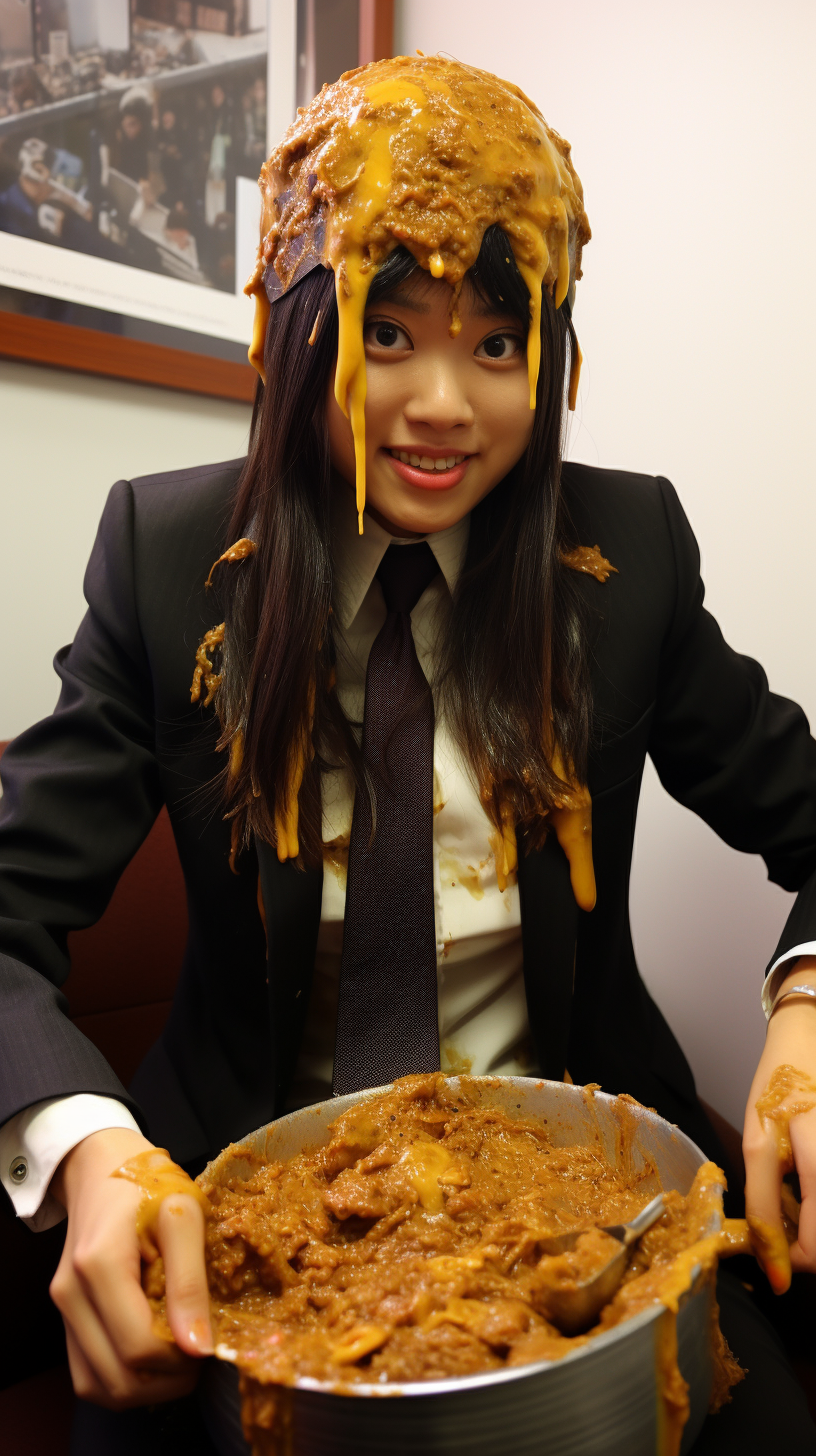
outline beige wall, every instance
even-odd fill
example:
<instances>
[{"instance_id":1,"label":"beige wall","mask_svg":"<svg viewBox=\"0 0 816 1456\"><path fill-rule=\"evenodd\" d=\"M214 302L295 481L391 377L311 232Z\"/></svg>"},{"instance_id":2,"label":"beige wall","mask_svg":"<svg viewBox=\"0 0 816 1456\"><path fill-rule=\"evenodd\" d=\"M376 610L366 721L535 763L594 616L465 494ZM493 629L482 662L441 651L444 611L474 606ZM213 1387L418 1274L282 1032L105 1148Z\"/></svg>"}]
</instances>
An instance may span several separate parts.
<instances>
[{"instance_id":1,"label":"beige wall","mask_svg":"<svg viewBox=\"0 0 816 1456\"><path fill-rule=\"evenodd\" d=\"M53 709L58 685L50 663L57 648L71 639L83 612L82 576L108 490L116 479L240 456L245 450L251 410L244 405L83 375L0 361L0 416L2 420L2 475L0 481L0 620L3 640L0 697L0 739L9 738Z\"/></svg>"},{"instance_id":2,"label":"beige wall","mask_svg":"<svg viewBox=\"0 0 816 1456\"><path fill-rule=\"evenodd\" d=\"M443 51L518 82L571 142L593 232L578 293L576 326L587 361L570 453L589 463L666 474L674 481L701 541L709 604L734 646L764 662L774 687L816 712L814 592L814 336L816 332L816 193L812 185L816 139L816 9L810 0L640 0L573 0L568 7L545 0L444 0L397 0L398 50ZM647 979L691 1056L702 1093L738 1121L763 1032L756 1001L761 972L782 925L789 897L766 883L763 863L736 855L665 795L650 772L645 785L634 872L633 915L637 950Z\"/></svg>"}]
</instances>

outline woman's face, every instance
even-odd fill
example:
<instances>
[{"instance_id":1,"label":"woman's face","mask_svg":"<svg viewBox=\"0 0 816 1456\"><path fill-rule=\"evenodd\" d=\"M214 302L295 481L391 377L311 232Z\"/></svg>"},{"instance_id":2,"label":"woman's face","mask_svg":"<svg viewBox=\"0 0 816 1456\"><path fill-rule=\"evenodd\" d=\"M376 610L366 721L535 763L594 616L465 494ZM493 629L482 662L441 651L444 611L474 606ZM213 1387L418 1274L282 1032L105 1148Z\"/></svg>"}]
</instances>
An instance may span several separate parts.
<instances>
[{"instance_id":1,"label":"woman's face","mask_svg":"<svg viewBox=\"0 0 816 1456\"><path fill-rule=\"evenodd\" d=\"M386 530L399 535L424 535L450 527L462 518L501 481L525 450L533 428L526 359L526 331L512 315L495 314L465 282L459 305L462 327L455 339L449 333L450 286L418 270L393 296L367 309L364 330L367 378L366 413L366 509ZM335 401L332 380L328 401L328 424L332 464L337 474L353 489L355 478L354 446L350 424Z\"/></svg>"}]
</instances>

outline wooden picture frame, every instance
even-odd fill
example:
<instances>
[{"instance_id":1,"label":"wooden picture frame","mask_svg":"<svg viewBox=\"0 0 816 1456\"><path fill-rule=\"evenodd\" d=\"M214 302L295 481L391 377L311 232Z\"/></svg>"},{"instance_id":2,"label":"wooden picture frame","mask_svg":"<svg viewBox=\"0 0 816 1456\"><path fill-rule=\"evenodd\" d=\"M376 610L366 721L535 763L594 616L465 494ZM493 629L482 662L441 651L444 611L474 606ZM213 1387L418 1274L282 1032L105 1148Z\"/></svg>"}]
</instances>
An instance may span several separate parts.
<instances>
[{"instance_id":1,"label":"wooden picture frame","mask_svg":"<svg viewBox=\"0 0 816 1456\"><path fill-rule=\"evenodd\" d=\"M249 364L215 355L77 325L0 309L0 357L248 403L254 399L256 376ZM390 57L393 45L393 0L359 0L358 63ZM295 40L296 0L286 0L281 7L290 21L290 39ZM280 122L280 102L273 121ZM290 96L294 98L295 76ZM289 100L289 118L294 109ZM306 5L314 5L315 0L306 0ZM284 112L287 103L281 96Z\"/></svg>"}]
</instances>

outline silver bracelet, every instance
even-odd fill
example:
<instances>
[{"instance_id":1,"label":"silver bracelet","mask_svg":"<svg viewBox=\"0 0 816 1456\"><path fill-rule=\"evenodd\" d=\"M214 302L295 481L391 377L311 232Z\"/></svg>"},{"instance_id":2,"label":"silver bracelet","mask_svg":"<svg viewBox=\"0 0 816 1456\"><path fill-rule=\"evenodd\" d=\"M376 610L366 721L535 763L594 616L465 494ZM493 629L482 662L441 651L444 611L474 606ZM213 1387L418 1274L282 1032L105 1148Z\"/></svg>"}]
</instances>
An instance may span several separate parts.
<instances>
[{"instance_id":1,"label":"silver bracelet","mask_svg":"<svg viewBox=\"0 0 816 1456\"><path fill-rule=\"evenodd\" d=\"M787 999L792 996L804 996L816 1000L816 988L809 985L804 984L793 986L783 993L775 998L768 1017L768 1021L779 1006Z\"/></svg>"}]
</instances>

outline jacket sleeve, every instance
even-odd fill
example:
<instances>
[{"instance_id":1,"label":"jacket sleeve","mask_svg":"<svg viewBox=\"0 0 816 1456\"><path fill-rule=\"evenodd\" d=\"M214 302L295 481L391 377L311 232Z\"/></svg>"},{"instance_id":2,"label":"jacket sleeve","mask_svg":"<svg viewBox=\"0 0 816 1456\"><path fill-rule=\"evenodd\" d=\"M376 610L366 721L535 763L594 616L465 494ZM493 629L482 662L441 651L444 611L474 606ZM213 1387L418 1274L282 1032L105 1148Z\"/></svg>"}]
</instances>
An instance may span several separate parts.
<instances>
[{"instance_id":1,"label":"jacket sleeve","mask_svg":"<svg viewBox=\"0 0 816 1456\"><path fill-rule=\"evenodd\" d=\"M119 1099L140 1113L99 1051L68 1020L66 999L58 989L70 971L67 934L95 922L104 911L121 873L148 832L162 804L162 793L155 755L151 676L139 627L133 568L134 501L131 485L119 481L109 496L84 580L88 610L72 646L58 652L54 665L62 685L55 713L26 731L8 747L0 766L4 791L0 804L0 1124L37 1101L73 1093L94 1093Z\"/></svg>"},{"instance_id":2,"label":"jacket sleeve","mask_svg":"<svg viewBox=\"0 0 816 1456\"><path fill-rule=\"evenodd\" d=\"M649 751L666 791L708 823L722 839L738 850L763 855L771 881L799 893L770 965L797 943L816 940L816 745L801 707L771 692L760 664L731 650L704 605L698 546L670 482L659 480L676 569L676 605L664 647Z\"/></svg>"}]
</instances>

